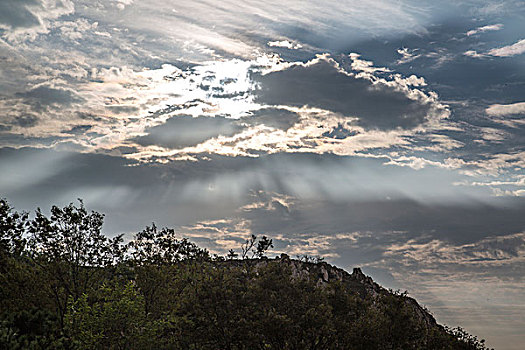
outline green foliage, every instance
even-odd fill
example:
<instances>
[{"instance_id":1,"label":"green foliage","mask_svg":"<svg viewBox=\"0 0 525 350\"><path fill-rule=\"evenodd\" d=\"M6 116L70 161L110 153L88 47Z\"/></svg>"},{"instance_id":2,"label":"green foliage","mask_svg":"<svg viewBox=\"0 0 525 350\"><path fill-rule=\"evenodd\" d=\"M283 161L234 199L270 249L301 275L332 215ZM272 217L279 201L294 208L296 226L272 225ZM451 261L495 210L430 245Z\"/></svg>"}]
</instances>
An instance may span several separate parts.
<instances>
[{"instance_id":1,"label":"green foliage","mask_svg":"<svg viewBox=\"0 0 525 350\"><path fill-rule=\"evenodd\" d=\"M28 223L29 242L28 240L29 253L34 263L38 266L39 272L47 282L45 286L48 293L53 300L62 324L69 297L75 300L90 289L96 287L107 274L112 272L112 268L122 260L124 253L122 246L122 235L111 239L102 234L103 215L96 212L88 213L80 199L80 207L71 204L63 208L55 206L51 207L51 217L46 217L38 208L35 218Z\"/></svg>"},{"instance_id":2,"label":"green foliage","mask_svg":"<svg viewBox=\"0 0 525 350\"><path fill-rule=\"evenodd\" d=\"M50 282L42 276L35 265L27 258L16 258L12 256L8 256L2 263L2 272L0 272L0 311L7 311L18 312L32 308L45 309L52 307L53 301L48 298L49 295L45 292L47 285Z\"/></svg>"},{"instance_id":3,"label":"green foliage","mask_svg":"<svg viewBox=\"0 0 525 350\"><path fill-rule=\"evenodd\" d=\"M42 293L42 283L34 265L27 256L27 247L26 230L28 219L28 214L15 212L5 199L0 199L0 312L18 312L34 308L41 308L45 306L48 301Z\"/></svg>"},{"instance_id":4,"label":"green foliage","mask_svg":"<svg viewBox=\"0 0 525 350\"><path fill-rule=\"evenodd\" d=\"M122 257L124 252L121 247L122 234L111 239L101 233L101 228L103 224L103 215L96 212L88 212L80 199L80 207L71 204L63 208L55 206L51 207L51 217L47 217L38 209L34 220L29 223L29 227L31 252L38 256L42 261L58 261L65 262L72 269L79 269L83 267L107 267L118 263Z\"/></svg>"},{"instance_id":5,"label":"green foliage","mask_svg":"<svg viewBox=\"0 0 525 350\"><path fill-rule=\"evenodd\" d=\"M24 231L24 227L28 217L28 213L19 213L13 210L13 209L6 200L0 198L0 262L8 255L17 256L21 255L25 247L26 242L23 236Z\"/></svg>"},{"instance_id":6,"label":"green foliage","mask_svg":"<svg viewBox=\"0 0 525 350\"><path fill-rule=\"evenodd\" d=\"M460 327L452 328L445 327L446 331L454 338L458 340L461 345L462 343L462 349L471 349L482 350L486 349L485 344L485 339L479 339L475 336L468 333L467 331ZM495 349L490 349L493 350Z\"/></svg>"},{"instance_id":7,"label":"green foliage","mask_svg":"<svg viewBox=\"0 0 525 350\"><path fill-rule=\"evenodd\" d=\"M186 238L178 239L174 229L163 228L159 231L154 223L151 227L147 225L146 229L136 234L134 238L127 246L130 251L130 256L133 262L139 265L168 265L185 260L206 260L210 259L209 253L205 250L190 242Z\"/></svg>"},{"instance_id":8,"label":"green foliage","mask_svg":"<svg viewBox=\"0 0 525 350\"><path fill-rule=\"evenodd\" d=\"M304 262L309 263L313 263L317 264L323 262L324 260L324 258L319 256L310 256L306 254L302 254L304 255L298 255L296 256L298 260Z\"/></svg>"},{"instance_id":9,"label":"green foliage","mask_svg":"<svg viewBox=\"0 0 525 350\"><path fill-rule=\"evenodd\" d=\"M144 313L144 301L131 282L125 284L117 283L103 285L91 295L84 294L76 301L70 300L65 320L65 332L74 340L76 345L82 349L133 349L146 348L148 342L150 329Z\"/></svg>"},{"instance_id":10,"label":"green foliage","mask_svg":"<svg viewBox=\"0 0 525 350\"><path fill-rule=\"evenodd\" d=\"M29 350L46 349L68 349L68 342L59 329L57 320L55 315L48 311L35 309L30 309L9 314L4 314L0 322L0 349L22 350L31 349Z\"/></svg>"},{"instance_id":11,"label":"green foliage","mask_svg":"<svg viewBox=\"0 0 525 350\"><path fill-rule=\"evenodd\" d=\"M252 234L250 238L241 246L241 258L244 259L250 258L249 255L251 252L251 258L264 258L266 251L273 247L273 240L268 238L264 236L257 242L257 236ZM230 253L234 253L231 249Z\"/></svg>"},{"instance_id":12,"label":"green foliage","mask_svg":"<svg viewBox=\"0 0 525 350\"><path fill-rule=\"evenodd\" d=\"M228 252L227 256L225 257L229 260L232 260L237 258L239 256L238 253L237 253L232 249L231 248Z\"/></svg>"},{"instance_id":13,"label":"green foliage","mask_svg":"<svg viewBox=\"0 0 525 350\"><path fill-rule=\"evenodd\" d=\"M368 292L362 282L345 280L324 282L321 271L329 266L320 259L304 256L299 260L265 258L266 252L274 246L272 240L264 236L259 241L254 234L241 247L241 260L233 249L226 257L210 256L208 251L176 235L173 229L158 229L154 224L139 232L129 244L123 244L121 235L111 239L100 233L104 218L101 214L87 211L80 200L80 206L52 207L50 218L37 209L35 218L30 221L27 214L15 212L5 200L0 200L0 344L0 349L269 349L340 349L359 350L436 349L484 350L484 343L460 328L448 329L426 320L429 315L404 293L384 290Z\"/></svg>"},{"instance_id":14,"label":"green foliage","mask_svg":"<svg viewBox=\"0 0 525 350\"><path fill-rule=\"evenodd\" d=\"M127 246L130 258L129 263L133 268L135 281L144 299L145 305L145 314L158 316L168 306L161 301L169 299L169 295L177 288L173 281L178 276L173 269L173 265L186 261L209 261L211 258L207 250L201 248L185 239L179 239L173 229L164 228L159 230L154 224L136 234L134 238ZM167 298L160 295L168 294ZM167 288L172 287L172 292Z\"/></svg>"}]
</instances>

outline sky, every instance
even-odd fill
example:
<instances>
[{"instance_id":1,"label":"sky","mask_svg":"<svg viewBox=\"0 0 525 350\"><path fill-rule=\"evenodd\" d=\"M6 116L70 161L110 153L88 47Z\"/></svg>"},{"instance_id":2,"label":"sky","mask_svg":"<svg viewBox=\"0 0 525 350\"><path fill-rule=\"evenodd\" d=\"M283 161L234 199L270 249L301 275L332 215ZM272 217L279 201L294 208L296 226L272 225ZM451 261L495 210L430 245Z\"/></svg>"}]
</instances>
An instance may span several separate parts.
<instances>
[{"instance_id":1,"label":"sky","mask_svg":"<svg viewBox=\"0 0 525 350\"><path fill-rule=\"evenodd\" d=\"M219 254L238 247L252 234L272 237L276 254L319 256L348 271L357 266L387 288L405 290L433 312L439 322L452 326L460 325L498 349L520 349L525 340L525 48L525 3L521 1L426 1L342 0L336 1L212 0L0 0L0 193L18 210L34 211L83 199L87 207L106 214L104 232L110 235L124 233L128 239L149 224L172 227L183 236Z\"/></svg>"}]
</instances>

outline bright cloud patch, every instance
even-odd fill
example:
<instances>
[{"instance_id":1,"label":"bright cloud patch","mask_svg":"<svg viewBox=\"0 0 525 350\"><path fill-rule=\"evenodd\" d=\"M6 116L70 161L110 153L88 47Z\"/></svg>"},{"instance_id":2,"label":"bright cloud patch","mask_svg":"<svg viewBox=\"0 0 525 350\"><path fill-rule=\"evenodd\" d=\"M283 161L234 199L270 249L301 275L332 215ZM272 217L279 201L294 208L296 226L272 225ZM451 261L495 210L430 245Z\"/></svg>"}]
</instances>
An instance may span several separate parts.
<instances>
[{"instance_id":1,"label":"bright cloud patch","mask_svg":"<svg viewBox=\"0 0 525 350\"><path fill-rule=\"evenodd\" d=\"M183 69L166 63L159 69L134 70L128 67L92 69L87 82L78 82L74 89L68 88L59 80L53 84L38 84L1 102L0 108L13 111L13 105L28 114L40 114L39 123L18 123L5 131L24 137L17 142L43 146L49 145L45 138L55 138L55 144L75 145L91 152L110 152L114 149L126 150L126 156L138 160L163 160L192 159L198 154L214 153L223 155L256 157L262 153L298 152L329 153L344 155L382 151L395 147L407 150L416 137L446 127L449 114L447 106L440 103L435 92L425 90L426 80L414 75L406 77L362 59L356 54L351 54L348 69L328 55L320 55L305 63L284 61L277 55L261 55L252 60L233 59L208 62Z\"/></svg>"},{"instance_id":2,"label":"bright cloud patch","mask_svg":"<svg viewBox=\"0 0 525 350\"><path fill-rule=\"evenodd\" d=\"M503 24L495 24L493 25L489 25L476 28L477 29L469 30L466 34L467 36L471 36L479 33L483 33L489 31L495 31L500 30L503 28Z\"/></svg>"},{"instance_id":3,"label":"bright cloud patch","mask_svg":"<svg viewBox=\"0 0 525 350\"><path fill-rule=\"evenodd\" d=\"M489 106L486 110L486 114L493 116L501 116L512 115L525 114L525 102L519 102L511 104L496 104Z\"/></svg>"},{"instance_id":4,"label":"bright cloud patch","mask_svg":"<svg viewBox=\"0 0 525 350\"><path fill-rule=\"evenodd\" d=\"M413 50L404 47L397 50L397 53L402 56L401 57L397 62L397 64L404 64L409 63L421 56L417 53L418 49Z\"/></svg>"},{"instance_id":5,"label":"bright cloud patch","mask_svg":"<svg viewBox=\"0 0 525 350\"><path fill-rule=\"evenodd\" d=\"M290 49L298 49L302 48L302 45L297 43L293 43L287 40L283 40L281 41L271 41L267 43L268 46L273 47L280 47Z\"/></svg>"},{"instance_id":6,"label":"bright cloud patch","mask_svg":"<svg viewBox=\"0 0 525 350\"><path fill-rule=\"evenodd\" d=\"M186 119L186 136L175 132L164 135L164 141L155 145L151 140L156 139L153 134L136 140L142 141L140 151L128 156L142 160L163 158L174 160L202 153L214 153L231 156L257 156L261 153L296 152L330 153L348 155L393 147L408 147L410 138L415 134L442 127L446 121L449 112L446 107L438 102L436 94L418 89L426 84L424 80L415 76L405 78L382 67L374 67L372 63L360 59L359 55L351 54L351 71L347 71L327 55L322 55L306 63L298 63L258 61L246 62L243 79L250 79L239 86L239 77L230 77L223 71L224 76L218 78L209 67L195 68L194 72L206 71L203 82L196 86L207 91L198 99L186 99L191 101L158 111L158 115L191 113L197 118L196 112L215 117L211 119L193 118ZM228 130L221 132L219 127L205 139L199 125L205 120L209 123L226 123ZM237 83L235 91L225 92L223 88L212 84L217 81ZM193 133L200 143L186 147L179 141L192 137ZM210 107L195 110L195 106L203 104ZM178 116L170 120L170 124L182 120ZM167 137L174 138L169 142L165 142ZM190 71L188 78L195 79ZM221 119L223 114L229 119Z\"/></svg>"},{"instance_id":7,"label":"bright cloud patch","mask_svg":"<svg viewBox=\"0 0 525 350\"><path fill-rule=\"evenodd\" d=\"M525 52L525 39L523 39L511 45L493 49L488 52L489 55L500 57L508 57L512 56L519 55Z\"/></svg>"}]
</instances>

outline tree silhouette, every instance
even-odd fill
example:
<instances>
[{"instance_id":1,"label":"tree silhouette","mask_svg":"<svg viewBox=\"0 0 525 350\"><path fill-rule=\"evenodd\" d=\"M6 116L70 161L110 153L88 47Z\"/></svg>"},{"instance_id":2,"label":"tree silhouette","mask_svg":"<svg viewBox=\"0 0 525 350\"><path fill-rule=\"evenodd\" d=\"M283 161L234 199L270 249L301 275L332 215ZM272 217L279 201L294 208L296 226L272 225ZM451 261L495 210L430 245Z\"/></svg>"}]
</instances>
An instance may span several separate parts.
<instances>
[{"instance_id":1,"label":"tree silhouette","mask_svg":"<svg viewBox=\"0 0 525 350\"><path fill-rule=\"evenodd\" d=\"M252 260L254 257L261 258L265 256L266 251L273 247L273 240L268 238L264 235L258 242L256 235L252 234L250 238L241 246L241 259L247 259L250 252Z\"/></svg>"},{"instance_id":2,"label":"tree silhouette","mask_svg":"<svg viewBox=\"0 0 525 350\"><path fill-rule=\"evenodd\" d=\"M14 211L4 199L0 202L0 349L232 349L375 349L388 350L413 349L486 350L485 343L460 328L449 329L439 326L428 313L404 293L384 289L340 270L329 274L343 276L327 281L322 277L332 266L306 255L300 261L287 258L266 259L265 254L273 245L272 239L252 235L242 246L241 260L232 249L226 257L210 256L209 252L184 238L178 238L173 229L149 226L136 234L131 242L125 245L120 235L111 239L102 234L103 215L87 211L82 202L77 206L70 204L62 209L53 205L49 218L37 209L35 219L29 220L27 214Z\"/></svg>"},{"instance_id":3,"label":"tree silhouette","mask_svg":"<svg viewBox=\"0 0 525 350\"><path fill-rule=\"evenodd\" d=\"M101 279L100 273L110 273L110 268L115 266L123 259L124 251L121 246L122 240L122 234L110 239L101 233L101 228L103 224L103 215L96 212L89 213L84 206L83 202L79 199L80 206L76 206L72 203L62 209L53 205L49 219L38 207L35 219L29 222L29 229L30 237L28 243L30 256L49 282L48 286L58 309L61 323L66 310L68 298L72 297L75 301L85 292L96 285Z\"/></svg>"},{"instance_id":4,"label":"tree silhouette","mask_svg":"<svg viewBox=\"0 0 525 350\"><path fill-rule=\"evenodd\" d=\"M13 210L13 209L5 199L0 199L0 260L7 255L15 255L20 256L25 248L26 241L23 235L25 231L25 226L27 221L28 215L27 213L19 213Z\"/></svg>"}]
</instances>

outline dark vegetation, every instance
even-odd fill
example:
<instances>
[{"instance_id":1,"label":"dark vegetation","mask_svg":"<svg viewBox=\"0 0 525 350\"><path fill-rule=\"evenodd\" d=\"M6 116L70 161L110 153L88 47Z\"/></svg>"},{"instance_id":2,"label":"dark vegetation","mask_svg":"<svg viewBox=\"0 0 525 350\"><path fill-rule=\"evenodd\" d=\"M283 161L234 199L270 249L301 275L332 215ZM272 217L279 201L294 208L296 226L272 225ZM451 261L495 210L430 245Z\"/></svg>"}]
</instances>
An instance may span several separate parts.
<instances>
[{"instance_id":1,"label":"dark vegetation","mask_svg":"<svg viewBox=\"0 0 525 350\"><path fill-rule=\"evenodd\" d=\"M81 201L79 206L52 207L49 218L38 209L33 220L27 214L15 212L5 200L0 200L0 349L485 349L484 342L460 329L449 329L438 325L430 314L405 294L385 290L357 269L351 274L310 257L295 261L283 254L280 258L269 259L264 256L273 245L271 239L252 236L242 247L239 254L232 249L226 257L213 255L185 239L179 238L172 229L158 229L154 224L137 233L130 243L124 244L122 236L108 238L101 233L104 215L87 211Z\"/></svg>"}]
</instances>

